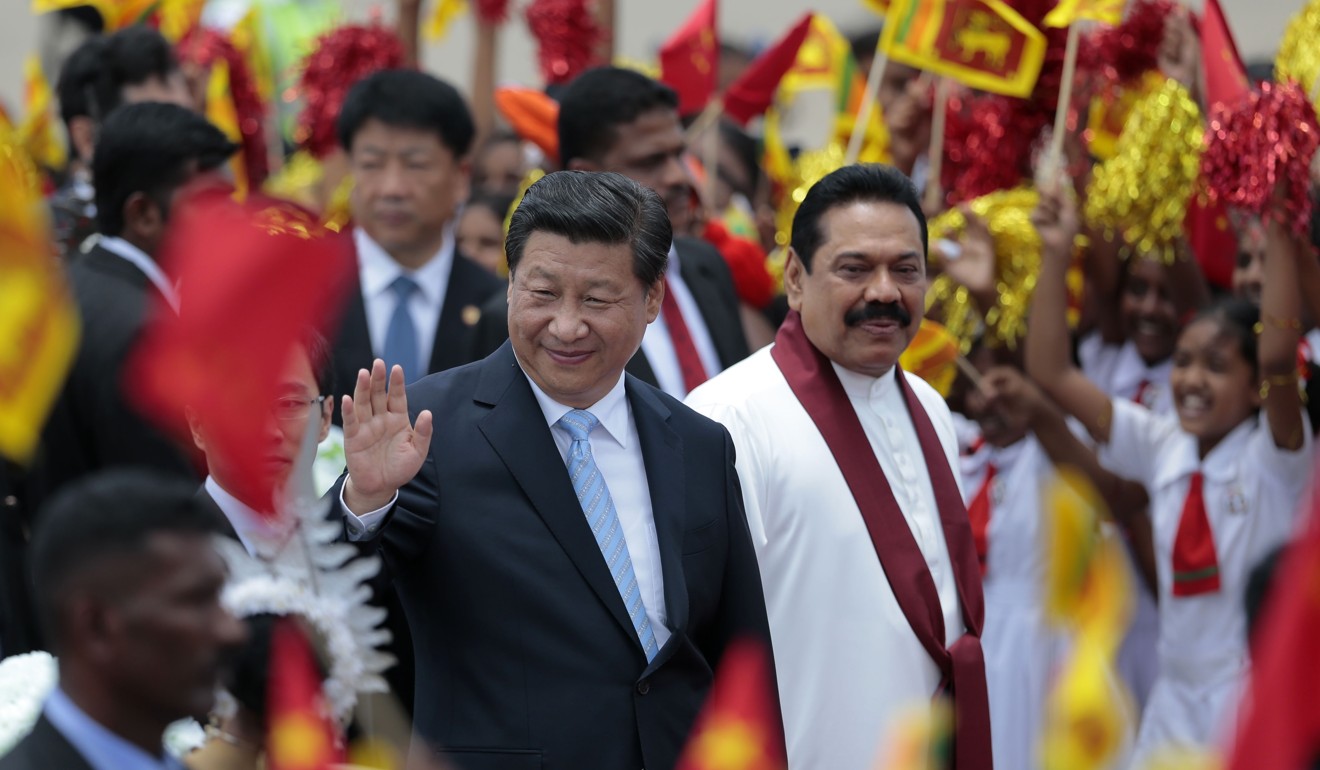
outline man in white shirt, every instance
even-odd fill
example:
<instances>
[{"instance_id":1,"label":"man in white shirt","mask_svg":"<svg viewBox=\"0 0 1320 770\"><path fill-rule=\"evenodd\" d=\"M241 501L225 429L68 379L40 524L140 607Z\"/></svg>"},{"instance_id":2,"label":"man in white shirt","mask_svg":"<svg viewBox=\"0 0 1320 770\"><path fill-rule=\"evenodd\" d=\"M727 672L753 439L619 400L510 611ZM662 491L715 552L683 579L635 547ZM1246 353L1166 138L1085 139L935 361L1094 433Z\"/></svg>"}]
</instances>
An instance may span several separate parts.
<instances>
[{"instance_id":1,"label":"man in white shirt","mask_svg":"<svg viewBox=\"0 0 1320 770\"><path fill-rule=\"evenodd\" d=\"M765 608L727 431L623 371L662 304L670 225L659 196L620 175L558 171L532 185L511 220L507 243L511 280L507 294L511 340L479 363L434 375L404 388L400 368L391 369L388 393L383 362L359 373L353 398L342 402L349 473L341 490L350 538L379 542L410 624L417 654L416 731L457 766L472 768L673 768L723 655L735 639L747 635L768 641Z\"/></svg>"},{"instance_id":2,"label":"man in white shirt","mask_svg":"<svg viewBox=\"0 0 1320 770\"><path fill-rule=\"evenodd\" d=\"M155 260L168 223L173 198L184 185L223 183L224 164L237 147L201 116L180 106L160 103L140 103L120 107L102 124L94 158L99 243L72 263L68 274L81 319L81 341L77 355L45 430L29 485L31 509L64 485L85 474L113 466L147 466L195 480L193 466L176 443L165 437L136 410L124 393L124 364L153 314L177 312L176 288Z\"/></svg>"},{"instance_id":3,"label":"man in white shirt","mask_svg":"<svg viewBox=\"0 0 1320 770\"><path fill-rule=\"evenodd\" d=\"M957 444L950 413L939 394L917 377L904 375L895 365L923 319L926 283L927 229L915 188L892 167L854 165L834 172L811 188L795 216L785 285L792 310L774 343L690 394L687 404L724 424L733 436L746 511L763 578L776 658L790 766L796 770L859 770L873 766L885 735L902 710L928 707L936 696L952 695L955 716L953 768L991 768L989 724L983 657L978 639L983 619L983 598L975 549L956 475Z\"/></svg>"},{"instance_id":4,"label":"man in white shirt","mask_svg":"<svg viewBox=\"0 0 1320 770\"><path fill-rule=\"evenodd\" d=\"M427 74L410 70L385 70L367 77L350 89L339 116L338 131L354 181L350 200L354 225L350 235L358 265L357 284L348 297L334 351L338 384L348 393L358 369L369 366L374 358L383 358L388 366L401 365L407 382L473 360L472 331L484 302L502 292L505 283L456 251L453 229L456 208L468 195L470 167L468 157L475 129L468 107L453 86Z\"/></svg>"}]
</instances>

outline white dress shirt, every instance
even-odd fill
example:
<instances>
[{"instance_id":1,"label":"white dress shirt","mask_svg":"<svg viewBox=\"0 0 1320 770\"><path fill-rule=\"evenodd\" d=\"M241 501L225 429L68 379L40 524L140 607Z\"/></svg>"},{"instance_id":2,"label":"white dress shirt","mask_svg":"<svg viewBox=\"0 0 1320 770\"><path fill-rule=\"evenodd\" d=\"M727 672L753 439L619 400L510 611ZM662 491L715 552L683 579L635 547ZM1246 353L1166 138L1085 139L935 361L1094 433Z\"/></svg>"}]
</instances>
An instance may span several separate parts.
<instances>
[{"instance_id":1,"label":"white dress shirt","mask_svg":"<svg viewBox=\"0 0 1320 770\"><path fill-rule=\"evenodd\" d=\"M1082 372L1108 396L1138 402L1159 414L1172 416L1175 412L1170 383L1172 358L1153 365L1147 364L1137 351L1135 344L1129 341L1121 345L1106 344L1097 332L1084 337L1077 350Z\"/></svg>"},{"instance_id":2,"label":"white dress shirt","mask_svg":"<svg viewBox=\"0 0 1320 770\"><path fill-rule=\"evenodd\" d=\"M213 477L208 475L204 487L229 522L240 541L249 554L265 558L271 558L290 542L291 530L274 517L262 515L224 489Z\"/></svg>"},{"instance_id":3,"label":"white dress shirt","mask_svg":"<svg viewBox=\"0 0 1320 770\"><path fill-rule=\"evenodd\" d=\"M592 454L614 502L642 596L656 637L657 647L662 647L671 635L664 596L664 583L656 529L646 470L632 409L625 392L625 379L621 376L613 388L599 401L587 409L600 421L590 435ZM572 442L570 433L555 424L572 408L556 402L528 377L528 382L548 424L566 474L568 452ZM350 540L360 540L377 529L397 498L384 507L359 516L348 510L347 524Z\"/></svg>"},{"instance_id":4,"label":"white dress shirt","mask_svg":"<svg viewBox=\"0 0 1320 770\"><path fill-rule=\"evenodd\" d=\"M159 291L169 304L176 314L179 310L179 301L178 292L157 263L143 251L123 238L112 236L101 236L97 243L115 255L135 265Z\"/></svg>"},{"instance_id":5,"label":"white dress shirt","mask_svg":"<svg viewBox=\"0 0 1320 770\"><path fill-rule=\"evenodd\" d=\"M709 377L713 377L723 369L708 327L692 294L682 277L677 249L671 245L665 277L690 334L704 369ZM681 399L686 396L687 392L680 364L663 313L646 329L641 348L656 377L658 387L673 397Z\"/></svg>"},{"instance_id":6,"label":"white dress shirt","mask_svg":"<svg viewBox=\"0 0 1320 770\"><path fill-rule=\"evenodd\" d=\"M749 528L761 571L774 649L790 766L795 770L861 770L874 766L882 742L897 718L916 705L929 704L941 681L940 669L921 644L898 603L850 489L822 435L789 386L767 346L695 390L686 400L689 406L725 425L733 439ZM937 587L948 643L964 633L951 564L923 455L893 374L872 379L835 367ZM930 416L951 469L957 469L957 443L950 414L940 395L917 377L906 379Z\"/></svg>"},{"instance_id":7,"label":"white dress shirt","mask_svg":"<svg viewBox=\"0 0 1320 770\"><path fill-rule=\"evenodd\" d=\"M408 374L409 380L416 380L428 373L438 325L453 265L455 244L452 227L447 227L440 250L418 270L410 271L401 266L360 227L354 229L353 236L358 255L359 277L372 352L377 357L382 357L390 321L397 307L398 299L391 286L397 277L407 274L417 283L419 290L412 294L409 303L409 311L416 329L419 347L417 359L426 371Z\"/></svg>"}]
</instances>

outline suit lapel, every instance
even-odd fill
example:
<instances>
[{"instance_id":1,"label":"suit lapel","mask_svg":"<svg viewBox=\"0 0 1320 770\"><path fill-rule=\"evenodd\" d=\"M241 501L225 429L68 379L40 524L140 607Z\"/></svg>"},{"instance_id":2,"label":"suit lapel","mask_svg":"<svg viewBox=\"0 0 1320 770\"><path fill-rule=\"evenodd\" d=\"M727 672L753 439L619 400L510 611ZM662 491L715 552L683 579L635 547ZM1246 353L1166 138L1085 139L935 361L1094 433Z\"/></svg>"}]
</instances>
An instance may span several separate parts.
<instances>
[{"instance_id":1,"label":"suit lapel","mask_svg":"<svg viewBox=\"0 0 1320 770\"><path fill-rule=\"evenodd\" d=\"M675 249L680 252L680 273L702 316L722 366L726 368L739 361L747 355L745 340L741 339L742 332L741 319L737 317L737 307L727 307L727 300L721 296L719 289L720 282L718 276L711 274L706 265L683 240L675 241Z\"/></svg>"},{"instance_id":2,"label":"suit lapel","mask_svg":"<svg viewBox=\"0 0 1320 770\"><path fill-rule=\"evenodd\" d=\"M591 588L640 651L641 645L616 586L587 523L548 427L544 426L543 413L513 354L510 343L506 343L482 363L483 371L473 400L491 407L490 412L479 421L479 429L499 456L540 517Z\"/></svg>"},{"instance_id":3,"label":"suit lapel","mask_svg":"<svg viewBox=\"0 0 1320 770\"><path fill-rule=\"evenodd\" d=\"M213 512L216 518L217 533L237 541L241 540L229 519L203 484L198 491L195 496L199 503Z\"/></svg>"},{"instance_id":4,"label":"suit lapel","mask_svg":"<svg viewBox=\"0 0 1320 770\"><path fill-rule=\"evenodd\" d=\"M686 628L688 619L688 596L682 566L682 540L686 515L686 489L682 439L669 425L670 411L654 394L637 382L628 380L627 391L645 465L659 547L667 616L675 639ZM667 655L662 649L652 664L659 665Z\"/></svg>"}]
</instances>

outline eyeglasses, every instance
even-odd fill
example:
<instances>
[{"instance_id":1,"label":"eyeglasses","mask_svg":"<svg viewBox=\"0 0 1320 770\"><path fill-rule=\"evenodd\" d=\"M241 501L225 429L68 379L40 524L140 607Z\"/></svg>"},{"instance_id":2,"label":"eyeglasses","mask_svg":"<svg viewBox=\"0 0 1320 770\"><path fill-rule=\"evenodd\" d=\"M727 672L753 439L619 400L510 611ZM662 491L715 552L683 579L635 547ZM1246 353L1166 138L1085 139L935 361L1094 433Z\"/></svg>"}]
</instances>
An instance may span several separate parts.
<instances>
[{"instance_id":1,"label":"eyeglasses","mask_svg":"<svg viewBox=\"0 0 1320 770\"><path fill-rule=\"evenodd\" d=\"M309 400L292 397L281 397L273 402L272 412L279 420L295 420L304 417L308 407L312 405L318 405L326 401L327 395L321 395Z\"/></svg>"}]
</instances>

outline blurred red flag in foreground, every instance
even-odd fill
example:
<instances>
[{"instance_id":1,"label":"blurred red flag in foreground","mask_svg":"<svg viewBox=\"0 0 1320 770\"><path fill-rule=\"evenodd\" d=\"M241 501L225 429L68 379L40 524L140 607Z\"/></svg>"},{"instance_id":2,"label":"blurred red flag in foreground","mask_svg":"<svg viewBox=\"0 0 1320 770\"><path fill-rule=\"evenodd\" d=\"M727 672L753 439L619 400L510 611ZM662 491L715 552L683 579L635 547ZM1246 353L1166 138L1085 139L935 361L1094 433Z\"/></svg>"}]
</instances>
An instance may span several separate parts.
<instances>
[{"instance_id":1,"label":"blurred red flag in foreground","mask_svg":"<svg viewBox=\"0 0 1320 770\"><path fill-rule=\"evenodd\" d=\"M775 43L759 55L729 87L723 98L725 114L733 121L743 126L756 117L764 113L772 104L780 82L796 62L798 53L810 30L813 14L806 13Z\"/></svg>"},{"instance_id":2,"label":"blurred red flag in foreground","mask_svg":"<svg viewBox=\"0 0 1320 770\"><path fill-rule=\"evenodd\" d=\"M223 454L235 472L236 495L251 502L271 501L270 505L253 505L260 510L272 510L277 480L265 462L266 424L277 396L277 381L304 330L310 327L324 332L335 323L353 264L344 240L319 225L315 216L291 203L258 196L237 204L226 191L204 191L177 204L159 262L179 285L180 315L163 313L144 335L129 364L125 384L130 397L168 430L187 437L187 425L178 423L187 407L207 426L212 450Z\"/></svg>"},{"instance_id":3,"label":"blurred red flag in foreground","mask_svg":"<svg viewBox=\"0 0 1320 770\"><path fill-rule=\"evenodd\" d=\"M266 756L270 770L327 770L343 761L322 689L322 682L313 654L312 648L300 627L288 617L279 619L273 630L270 654L270 676L267 684L268 728Z\"/></svg>"},{"instance_id":4,"label":"blurred red flag in foreground","mask_svg":"<svg viewBox=\"0 0 1320 770\"><path fill-rule=\"evenodd\" d=\"M782 770L786 767L785 750L770 660L764 644L745 638L736 642L727 650L720 663L711 693L695 725L676 770Z\"/></svg>"},{"instance_id":5,"label":"blurred red flag in foreground","mask_svg":"<svg viewBox=\"0 0 1320 770\"><path fill-rule=\"evenodd\" d=\"M1230 770L1296 770L1312 767L1320 751L1320 712L1315 703L1315 693L1320 690L1320 661L1315 654L1316 639L1320 637L1320 491L1311 491L1306 520L1296 540L1285 550L1274 575L1252 643L1252 668L1249 686L1243 699L1237 735L1227 765Z\"/></svg>"}]
</instances>

